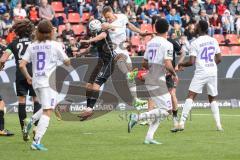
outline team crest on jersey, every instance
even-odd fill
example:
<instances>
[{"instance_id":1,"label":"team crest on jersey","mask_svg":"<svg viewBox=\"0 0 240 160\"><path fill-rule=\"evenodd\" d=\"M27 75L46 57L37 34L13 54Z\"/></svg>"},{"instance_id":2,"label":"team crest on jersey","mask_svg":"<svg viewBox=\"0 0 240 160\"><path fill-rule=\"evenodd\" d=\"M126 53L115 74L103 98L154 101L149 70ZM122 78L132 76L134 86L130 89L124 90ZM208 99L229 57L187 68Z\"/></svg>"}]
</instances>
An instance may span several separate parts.
<instances>
[{"instance_id":1,"label":"team crest on jersey","mask_svg":"<svg viewBox=\"0 0 240 160\"><path fill-rule=\"evenodd\" d=\"M173 50L167 50L167 55L170 57L174 56L173 55Z\"/></svg>"}]
</instances>

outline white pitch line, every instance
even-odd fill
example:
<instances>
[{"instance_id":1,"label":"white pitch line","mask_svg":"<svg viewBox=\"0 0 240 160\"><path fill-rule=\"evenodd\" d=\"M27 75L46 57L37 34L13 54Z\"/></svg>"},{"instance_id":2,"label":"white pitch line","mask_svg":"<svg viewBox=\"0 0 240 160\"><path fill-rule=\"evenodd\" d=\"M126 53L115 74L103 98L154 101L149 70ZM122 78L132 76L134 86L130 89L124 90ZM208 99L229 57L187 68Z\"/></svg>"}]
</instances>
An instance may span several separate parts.
<instances>
[{"instance_id":1,"label":"white pitch line","mask_svg":"<svg viewBox=\"0 0 240 160\"><path fill-rule=\"evenodd\" d=\"M224 114L220 114L220 116L233 117L240 117L240 115L232 115ZM204 116L212 116L212 114L193 114L191 115Z\"/></svg>"}]
</instances>

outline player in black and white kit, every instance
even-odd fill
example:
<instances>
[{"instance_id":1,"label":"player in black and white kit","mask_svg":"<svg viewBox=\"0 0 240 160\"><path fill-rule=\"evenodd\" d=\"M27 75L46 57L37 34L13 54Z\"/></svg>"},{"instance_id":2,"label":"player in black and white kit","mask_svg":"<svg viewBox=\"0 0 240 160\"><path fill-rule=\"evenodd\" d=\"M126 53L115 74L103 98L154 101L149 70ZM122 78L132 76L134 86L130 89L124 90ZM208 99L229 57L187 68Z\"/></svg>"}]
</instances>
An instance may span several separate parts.
<instances>
[{"instance_id":1,"label":"player in black and white kit","mask_svg":"<svg viewBox=\"0 0 240 160\"><path fill-rule=\"evenodd\" d=\"M6 129L5 128L5 121L4 117L5 111L5 104L1 95L0 93L0 136L11 136L15 135ZM0 44L0 56L1 56L3 52L6 48L4 45ZM2 66L0 69L0 72L3 68Z\"/></svg>"},{"instance_id":2,"label":"player in black and white kit","mask_svg":"<svg viewBox=\"0 0 240 160\"><path fill-rule=\"evenodd\" d=\"M89 27L91 34L94 37L88 40L82 40L79 42L83 43L87 43L92 44L92 45L97 47L98 55L98 63L92 73L86 87L87 108L84 113L80 115L81 120L85 120L93 114L93 108L99 96L99 91L100 87L104 84L111 75L113 73L114 67L113 53L112 42L110 37L107 31L103 31L101 28L102 24L100 20L94 19L96 20L92 20L89 24Z\"/></svg>"},{"instance_id":3,"label":"player in black and white kit","mask_svg":"<svg viewBox=\"0 0 240 160\"><path fill-rule=\"evenodd\" d=\"M28 84L26 79L19 69L19 63L25 53L26 50L29 44L31 44L31 39L32 33L34 29L34 25L32 24L30 20L25 19L17 22L14 24L13 29L17 36L17 37L13 42L8 45L1 59L1 66L4 66L4 64L7 60L10 55L13 54L15 58L16 68L16 90L18 98L18 112L19 120L21 127L22 130L24 125L24 120L27 116L26 111L26 97L27 95L32 96L34 104L34 111L32 112L36 113L41 107L36 97L36 95L32 86ZM31 73L32 75L31 64L26 65L30 74ZM23 137L24 141L28 141L28 137L24 136Z\"/></svg>"}]
</instances>

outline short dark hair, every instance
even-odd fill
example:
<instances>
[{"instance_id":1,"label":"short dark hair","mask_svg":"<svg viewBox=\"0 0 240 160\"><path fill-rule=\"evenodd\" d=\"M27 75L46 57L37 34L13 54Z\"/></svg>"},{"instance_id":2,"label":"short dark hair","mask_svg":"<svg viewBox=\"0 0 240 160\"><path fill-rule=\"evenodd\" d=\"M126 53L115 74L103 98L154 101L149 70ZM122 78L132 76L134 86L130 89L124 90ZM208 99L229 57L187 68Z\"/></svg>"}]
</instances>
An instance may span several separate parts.
<instances>
[{"instance_id":1,"label":"short dark hair","mask_svg":"<svg viewBox=\"0 0 240 160\"><path fill-rule=\"evenodd\" d=\"M36 40L40 42L48 40L52 40L53 38L53 33L52 35L53 29L52 23L48 20L43 20L41 21L40 21L37 27L36 36Z\"/></svg>"},{"instance_id":2,"label":"short dark hair","mask_svg":"<svg viewBox=\"0 0 240 160\"><path fill-rule=\"evenodd\" d=\"M204 33L208 33L208 25L207 21L204 20L200 20L198 23L198 25L200 32Z\"/></svg>"},{"instance_id":3,"label":"short dark hair","mask_svg":"<svg viewBox=\"0 0 240 160\"><path fill-rule=\"evenodd\" d=\"M109 6L105 6L102 11L102 15L104 15L109 12L113 12L112 8Z\"/></svg>"},{"instance_id":4,"label":"short dark hair","mask_svg":"<svg viewBox=\"0 0 240 160\"><path fill-rule=\"evenodd\" d=\"M154 25L158 19L162 19L161 18L160 16L154 15L152 18L152 27L154 27Z\"/></svg>"},{"instance_id":5,"label":"short dark hair","mask_svg":"<svg viewBox=\"0 0 240 160\"><path fill-rule=\"evenodd\" d=\"M159 18L156 22L155 24L155 28L156 32L162 34L168 32L169 26L169 25L166 19Z\"/></svg>"}]
</instances>

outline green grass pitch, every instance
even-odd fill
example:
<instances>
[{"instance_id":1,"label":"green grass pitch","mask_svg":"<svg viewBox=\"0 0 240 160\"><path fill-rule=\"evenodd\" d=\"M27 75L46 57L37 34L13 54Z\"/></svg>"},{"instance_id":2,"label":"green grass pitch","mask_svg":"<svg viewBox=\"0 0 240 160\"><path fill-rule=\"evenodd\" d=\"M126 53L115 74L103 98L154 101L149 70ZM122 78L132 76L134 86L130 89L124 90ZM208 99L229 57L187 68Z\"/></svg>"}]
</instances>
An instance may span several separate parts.
<instances>
[{"instance_id":1,"label":"green grass pitch","mask_svg":"<svg viewBox=\"0 0 240 160\"><path fill-rule=\"evenodd\" d=\"M186 130L180 133L170 133L169 129L172 127L172 121L167 120L162 123L155 136L157 140L164 143L161 145L144 145L143 141L147 130L147 126L136 126L131 134L127 133L127 120L120 118L123 113L114 111L99 118L86 122L73 122L57 121L54 115L51 121L50 126L42 142L50 151L44 152L34 151L30 150L30 142L24 143L21 137L17 114L6 114L6 128L16 133L15 137L0 137L0 160L87 160L162 160L201 160L205 159L210 160L240 160L240 109L222 109L221 112L222 123L225 131L221 133L216 131L210 109L194 109L192 112L192 121L188 121L186 125Z\"/></svg>"}]
</instances>

